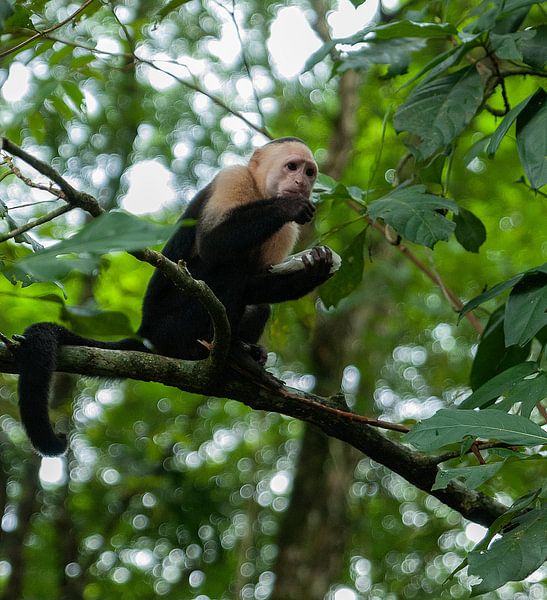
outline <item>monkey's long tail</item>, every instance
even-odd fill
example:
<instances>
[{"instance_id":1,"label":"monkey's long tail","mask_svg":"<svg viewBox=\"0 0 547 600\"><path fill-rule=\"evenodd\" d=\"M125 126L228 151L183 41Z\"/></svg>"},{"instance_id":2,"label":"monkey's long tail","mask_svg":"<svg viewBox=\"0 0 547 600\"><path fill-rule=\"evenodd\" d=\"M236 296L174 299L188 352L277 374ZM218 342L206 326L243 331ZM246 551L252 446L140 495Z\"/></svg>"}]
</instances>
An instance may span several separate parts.
<instances>
[{"instance_id":1,"label":"monkey's long tail","mask_svg":"<svg viewBox=\"0 0 547 600\"><path fill-rule=\"evenodd\" d=\"M122 349L148 351L138 340L126 339L115 342L102 342L81 337L54 323L43 322L32 325L24 331L24 338L19 347L16 357L19 373L19 382L18 387L21 421L32 444L39 453L45 456L53 456L65 453L67 446L66 436L55 434L49 419L48 408L48 400L51 378L56 368L59 347L63 345L77 345L109 349Z\"/></svg>"}]
</instances>

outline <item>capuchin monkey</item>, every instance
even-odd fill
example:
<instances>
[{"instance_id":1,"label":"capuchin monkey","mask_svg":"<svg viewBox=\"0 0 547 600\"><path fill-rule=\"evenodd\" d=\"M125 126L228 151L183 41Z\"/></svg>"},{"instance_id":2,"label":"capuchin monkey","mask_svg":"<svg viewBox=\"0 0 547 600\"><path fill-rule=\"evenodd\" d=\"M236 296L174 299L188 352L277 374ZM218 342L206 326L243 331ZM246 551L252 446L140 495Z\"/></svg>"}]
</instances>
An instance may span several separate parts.
<instances>
[{"instance_id":1,"label":"capuchin monkey","mask_svg":"<svg viewBox=\"0 0 547 600\"><path fill-rule=\"evenodd\" d=\"M225 307L232 332L231 356L237 361L244 355L256 365L264 365L267 353L258 343L270 313L269 304L302 297L329 278L333 262L332 253L325 247L315 248L303 259L304 269L288 273L270 273L268 268L283 261L291 251L298 237L299 226L312 220L315 209L309 198L319 170L311 152L303 141L293 136L275 140L256 150L246 165L223 169L189 204L181 219L195 221L193 226L181 225L163 249L163 255L175 262L183 260L194 279L205 281ZM81 337L54 323L37 323L27 328L16 355L19 372L19 401L22 423L35 449L44 456L61 455L67 448L66 438L55 434L48 417L48 397L52 373L56 368L59 346L74 345L110 349L150 351L179 359L199 360L207 357L209 351L200 341L212 341L213 331L210 315L198 300L177 287L157 269L151 278L143 301L142 320L138 333L141 339L126 339L116 342L102 342Z\"/></svg>"}]
</instances>

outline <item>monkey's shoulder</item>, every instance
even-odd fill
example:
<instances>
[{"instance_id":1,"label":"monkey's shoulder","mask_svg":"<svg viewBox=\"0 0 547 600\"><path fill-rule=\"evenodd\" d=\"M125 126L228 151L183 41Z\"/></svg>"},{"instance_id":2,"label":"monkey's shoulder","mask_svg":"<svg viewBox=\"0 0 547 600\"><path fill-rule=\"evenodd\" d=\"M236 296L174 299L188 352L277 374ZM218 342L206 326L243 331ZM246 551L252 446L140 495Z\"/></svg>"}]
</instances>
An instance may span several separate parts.
<instances>
[{"instance_id":1,"label":"monkey's shoulder","mask_svg":"<svg viewBox=\"0 0 547 600\"><path fill-rule=\"evenodd\" d=\"M207 202L208 209L219 209L223 212L236 207L242 204L260 199L260 194L253 176L248 167L244 166L232 166L221 170L216 176L212 182L210 190L210 195Z\"/></svg>"}]
</instances>

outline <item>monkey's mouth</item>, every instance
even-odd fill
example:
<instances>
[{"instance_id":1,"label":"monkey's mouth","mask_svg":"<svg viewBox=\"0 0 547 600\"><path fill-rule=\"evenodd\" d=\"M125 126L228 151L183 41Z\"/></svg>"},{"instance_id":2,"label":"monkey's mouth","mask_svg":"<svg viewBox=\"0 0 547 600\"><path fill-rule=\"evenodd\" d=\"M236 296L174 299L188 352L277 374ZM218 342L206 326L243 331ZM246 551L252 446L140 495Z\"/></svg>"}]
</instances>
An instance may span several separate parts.
<instances>
[{"instance_id":1,"label":"monkey's mouth","mask_svg":"<svg viewBox=\"0 0 547 600\"><path fill-rule=\"evenodd\" d=\"M284 196L288 196L303 195L303 192L299 189L292 188L288 189L282 190L281 195Z\"/></svg>"}]
</instances>

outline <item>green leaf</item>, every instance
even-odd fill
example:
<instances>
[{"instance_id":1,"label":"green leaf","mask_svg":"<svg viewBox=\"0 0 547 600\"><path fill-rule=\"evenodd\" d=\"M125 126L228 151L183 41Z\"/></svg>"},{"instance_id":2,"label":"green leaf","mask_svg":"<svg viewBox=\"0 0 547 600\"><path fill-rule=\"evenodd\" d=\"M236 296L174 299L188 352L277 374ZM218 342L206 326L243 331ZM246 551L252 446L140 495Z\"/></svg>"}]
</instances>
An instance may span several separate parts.
<instances>
[{"instance_id":1,"label":"green leaf","mask_svg":"<svg viewBox=\"0 0 547 600\"><path fill-rule=\"evenodd\" d=\"M494 463L469 467L462 467L450 469L442 469L438 471L436 478L431 490L445 489L452 480L460 480L467 488L474 489L478 488L482 484L496 475L503 465L504 461Z\"/></svg>"},{"instance_id":2,"label":"green leaf","mask_svg":"<svg viewBox=\"0 0 547 600\"><path fill-rule=\"evenodd\" d=\"M74 253L88 253L99 255L117 251L130 251L137 250L162 243L172 235L179 225L160 225L148 222L133 215L120 210L113 210L100 216L86 224L81 230L72 237L46 249L39 254L56 256Z\"/></svg>"},{"instance_id":3,"label":"green leaf","mask_svg":"<svg viewBox=\"0 0 547 600\"><path fill-rule=\"evenodd\" d=\"M502 538L496 540L485 550L473 550L468 556L468 574L478 576L483 580L478 584L472 587L472 597L497 589L509 581L519 581L524 579L542 565L547 558L547 505L539 509L534 509L519 516L513 521L518 525L505 533Z\"/></svg>"},{"instance_id":4,"label":"green leaf","mask_svg":"<svg viewBox=\"0 0 547 600\"><path fill-rule=\"evenodd\" d=\"M29 128L34 139L39 143L44 143L46 138L45 133L45 122L39 110L35 110L28 113L27 118Z\"/></svg>"},{"instance_id":5,"label":"green leaf","mask_svg":"<svg viewBox=\"0 0 547 600\"><path fill-rule=\"evenodd\" d=\"M506 346L517 344L522 346L529 342L541 329L547 325L547 274L540 272L525 275L514 287L506 304L504 329Z\"/></svg>"},{"instance_id":6,"label":"green leaf","mask_svg":"<svg viewBox=\"0 0 547 600\"><path fill-rule=\"evenodd\" d=\"M533 189L538 189L547 183L547 134L547 106L545 102L547 93L541 88L533 97L522 112L517 116L516 128L517 148L521 163Z\"/></svg>"},{"instance_id":7,"label":"green leaf","mask_svg":"<svg viewBox=\"0 0 547 600\"><path fill-rule=\"evenodd\" d=\"M508 394L515 385L520 381L538 371L538 365L534 362L524 362L509 368L491 379L484 384L460 404L460 409L470 409L487 406L491 404L500 396Z\"/></svg>"},{"instance_id":8,"label":"green leaf","mask_svg":"<svg viewBox=\"0 0 547 600\"><path fill-rule=\"evenodd\" d=\"M531 343L521 347L516 345L505 348L504 321L505 306L503 304L492 314L481 336L471 369L470 384L473 390L477 389L490 379L514 365L524 362L529 355Z\"/></svg>"},{"instance_id":9,"label":"green leaf","mask_svg":"<svg viewBox=\"0 0 547 600\"><path fill-rule=\"evenodd\" d=\"M374 220L380 218L395 229L404 238L418 244L433 247L439 240L448 240L456 225L437 212L437 209L445 208L457 212L459 207L452 201L427 193L425 186L420 185L397 188L384 197L374 202L369 205L368 214Z\"/></svg>"},{"instance_id":10,"label":"green leaf","mask_svg":"<svg viewBox=\"0 0 547 600\"><path fill-rule=\"evenodd\" d=\"M521 44L521 50L523 57L523 61L530 66L543 70L547 62L547 25L542 25L535 30L536 34L532 39L526 41Z\"/></svg>"},{"instance_id":11,"label":"green leaf","mask_svg":"<svg viewBox=\"0 0 547 600\"><path fill-rule=\"evenodd\" d=\"M506 114L501 123L492 136L486 150L487 155L490 159L494 156L503 138L506 134L515 120L516 120L521 111L523 111L534 95L531 95L524 100Z\"/></svg>"},{"instance_id":12,"label":"green leaf","mask_svg":"<svg viewBox=\"0 0 547 600\"><path fill-rule=\"evenodd\" d=\"M185 4L190 0L170 0L165 6L158 11L158 15L161 19L166 16L171 12L177 9L184 4Z\"/></svg>"},{"instance_id":13,"label":"green leaf","mask_svg":"<svg viewBox=\"0 0 547 600\"><path fill-rule=\"evenodd\" d=\"M420 84L412 91L404 104L399 107L394 117L394 126L398 133L404 131L414 134L421 139L413 146L418 158L424 160L430 157L437 151L444 149L465 129L476 113L483 100L483 85L477 71L471 66L444 77Z\"/></svg>"},{"instance_id":14,"label":"green leaf","mask_svg":"<svg viewBox=\"0 0 547 600\"><path fill-rule=\"evenodd\" d=\"M481 220L470 211L460 207L458 213L454 214L453 219L456 226L455 233L456 238L461 245L468 251L478 253L480 247L486 239L486 229Z\"/></svg>"},{"instance_id":15,"label":"green leaf","mask_svg":"<svg viewBox=\"0 0 547 600\"><path fill-rule=\"evenodd\" d=\"M509 288L513 287L517 283L526 275L537 272L547 273L547 262L542 265L531 269L527 271L520 273L505 281L498 284L489 290L467 302L460 312L460 319L468 312L474 309L485 302L499 295Z\"/></svg>"},{"instance_id":16,"label":"green leaf","mask_svg":"<svg viewBox=\"0 0 547 600\"><path fill-rule=\"evenodd\" d=\"M125 314L117 311L105 311L83 307L65 305L61 313L61 318L69 324L71 330L83 336L92 337L108 337L133 336L134 332L129 320Z\"/></svg>"},{"instance_id":17,"label":"green leaf","mask_svg":"<svg viewBox=\"0 0 547 600\"><path fill-rule=\"evenodd\" d=\"M5 275L11 280L21 281L24 285L28 285L38 282L55 282L64 278L75 271L90 275L94 273L98 267L98 257L74 258L70 259L66 258L59 259L50 254L44 254L41 252L37 252L15 262L11 267L5 269Z\"/></svg>"},{"instance_id":18,"label":"green leaf","mask_svg":"<svg viewBox=\"0 0 547 600\"><path fill-rule=\"evenodd\" d=\"M364 42L373 44L378 40L398 40L401 47L409 40L400 40L400 38L441 38L457 34L457 29L450 23L422 23L404 20L376 26L367 26L357 33L345 38L338 38L328 41L309 58L304 67L304 72L311 70L315 65L325 59L338 44L352 45ZM384 56L380 58L376 55L378 64L392 64L392 59L386 59L387 54L392 56L393 45L390 52L385 45L382 51ZM401 62L402 56L399 52L397 63ZM376 51L371 49L370 56ZM369 62L374 62L371 58Z\"/></svg>"},{"instance_id":19,"label":"green leaf","mask_svg":"<svg viewBox=\"0 0 547 600\"><path fill-rule=\"evenodd\" d=\"M371 29L377 39L412 38L442 38L458 34L457 29L450 23L422 23L409 20L401 20L377 26Z\"/></svg>"},{"instance_id":20,"label":"green leaf","mask_svg":"<svg viewBox=\"0 0 547 600\"><path fill-rule=\"evenodd\" d=\"M528 30L505 34L490 33L490 39L491 43L497 57L504 60L514 60L523 61L523 56L521 48L523 43L528 42L535 36L536 32L533 30Z\"/></svg>"},{"instance_id":21,"label":"green leaf","mask_svg":"<svg viewBox=\"0 0 547 600\"><path fill-rule=\"evenodd\" d=\"M327 42L311 55L304 65L303 72L306 72L310 70L317 64L325 59L331 52L335 48L336 44L336 40L331 40Z\"/></svg>"},{"instance_id":22,"label":"green leaf","mask_svg":"<svg viewBox=\"0 0 547 600\"><path fill-rule=\"evenodd\" d=\"M547 397L547 374L542 371L516 382L506 393L502 401L496 404L495 408L501 410L509 411L515 403L520 403L519 415L529 418L534 407L541 402Z\"/></svg>"},{"instance_id":23,"label":"green leaf","mask_svg":"<svg viewBox=\"0 0 547 600\"><path fill-rule=\"evenodd\" d=\"M51 281L61 279L74 270L90 274L98 267L97 256L111 252L124 250L131 251L162 243L169 238L179 225L163 226L150 223L122 211L115 210L104 214L85 225L77 234L70 238L17 261L13 264L13 269L19 279L25 276L31 281ZM93 254L92 258L55 258L64 255L71 255L80 253Z\"/></svg>"},{"instance_id":24,"label":"green leaf","mask_svg":"<svg viewBox=\"0 0 547 600\"><path fill-rule=\"evenodd\" d=\"M55 94L48 97L48 103L51 104L60 118L66 121L70 121L74 116L74 112L66 103L62 98Z\"/></svg>"},{"instance_id":25,"label":"green leaf","mask_svg":"<svg viewBox=\"0 0 547 600\"><path fill-rule=\"evenodd\" d=\"M471 39L460 45L452 48L440 54L430 61L422 70L403 85L400 89L407 87L425 75L422 85L438 76L460 61L472 48L480 44L479 35L474 35Z\"/></svg>"},{"instance_id":26,"label":"green leaf","mask_svg":"<svg viewBox=\"0 0 547 600\"><path fill-rule=\"evenodd\" d=\"M437 450L448 445L460 442L467 437L478 438L503 442L513 445L533 446L547 443L547 433L529 419L519 416L492 409L478 411L471 410L441 409L432 417L417 424L404 437L405 441L415 446L418 450L427 452Z\"/></svg>"},{"instance_id":27,"label":"green leaf","mask_svg":"<svg viewBox=\"0 0 547 600\"><path fill-rule=\"evenodd\" d=\"M81 88L77 84L72 81L66 80L62 82L62 86L66 94L70 99L74 105L77 110L82 110L85 101L85 97L83 92Z\"/></svg>"},{"instance_id":28,"label":"green leaf","mask_svg":"<svg viewBox=\"0 0 547 600\"><path fill-rule=\"evenodd\" d=\"M354 238L349 246L341 253L342 263L340 268L333 277L320 287L320 296L324 303L327 307L336 306L341 300L349 295L352 291L358 287L363 277L364 261L364 244L366 237L366 230L364 230Z\"/></svg>"},{"instance_id":29,"label":"green leaf","mask_svg":"<svg viewBox=\"0 0 547 600\"><path fill-rule=\"evenodd\" d=\"M402 74L406 72L410 63L412 52L419 50L424 47L426 41L418 39L414 40L405 39L381 40L372 40L365 45L362 49L350 53L345 57L341 59L341 66L337 72L343 72L349 69L368 69L371 65L378 64L384 64L391 65L387 76L394 76Z\"/></svg>"},{"instance_id":30,"label":"green leaf","mask_svg":"<svg viewBox=\"0 0 547 600\"><path fill-rule=\"evenodd\" d=\"M330 200L341 201L351 199L363 204L363 192L358 188L351 186L348 187L340 183L336 183L333 179L334 187L325 192L320 192L321 200Z\"/></svg>"}]
</instances>

